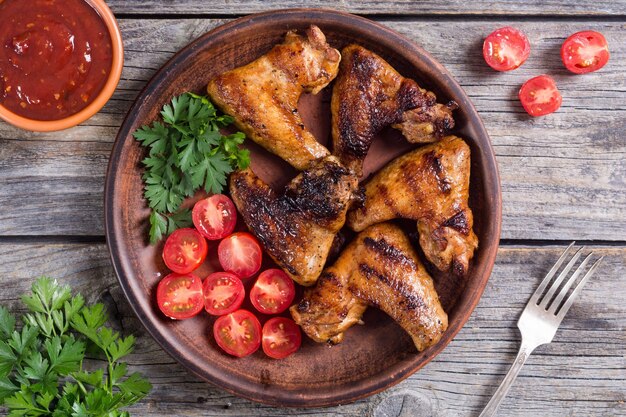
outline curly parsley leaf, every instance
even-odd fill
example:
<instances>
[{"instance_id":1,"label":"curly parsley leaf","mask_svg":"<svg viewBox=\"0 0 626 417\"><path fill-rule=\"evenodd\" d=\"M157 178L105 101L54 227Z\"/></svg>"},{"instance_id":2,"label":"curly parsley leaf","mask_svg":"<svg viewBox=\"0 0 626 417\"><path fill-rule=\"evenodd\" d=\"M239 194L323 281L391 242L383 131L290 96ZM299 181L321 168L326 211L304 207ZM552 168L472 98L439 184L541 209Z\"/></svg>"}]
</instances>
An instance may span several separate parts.
<instances>
[{"instance_id":1,"label":"curly parsley leaf","mask_svg":"<svg viewBox=\"0 0 626 417\"><path fill-rule=\"evenodd\" d=\"M102 304L87 306L80 295L72 296L69 287L60 285L52 279L41 277L33 284L31 293L21 297L30 312L22 316L22 330L16 330L16 320L5 307L0 307L0 391L0 405L7 407L9 416L130 416L120 408L132 405L147 395L151 388L151 384L137 373L128 375L128 365L119 361L134 349L134 336L123 337L106 326L107 314ZM84 361L91 361L86 355L89 347L95 348L96 353L107 359L106 367L90 371L83 370Z\"/></svg>"},{"instance_id":2,"label":"curly parsley leaf","mask_svg":"<svg viewBox=\"0 0 626 417\"><path fill-rule=\"evenodd\" d=\"M200 188L211 193L221 193L226 185L228 176L234 169L246 169L250 163L249 151L241 148L246 136L240 132L224 136L219 130L233 123L233 117L219 114L207 97L191 93L185 93L172 99L171 103L164 105L161 114L164 122L156 121L150 126L143 126L132 134L148 151L148 155L142 162L146 169L143 176L144 184L144 195L152 212L149 217L150 227L150 243L154 244L177 228L189 225L187 212L180 210L184 198L192 196Z\"/></svg>"}]
</instances>

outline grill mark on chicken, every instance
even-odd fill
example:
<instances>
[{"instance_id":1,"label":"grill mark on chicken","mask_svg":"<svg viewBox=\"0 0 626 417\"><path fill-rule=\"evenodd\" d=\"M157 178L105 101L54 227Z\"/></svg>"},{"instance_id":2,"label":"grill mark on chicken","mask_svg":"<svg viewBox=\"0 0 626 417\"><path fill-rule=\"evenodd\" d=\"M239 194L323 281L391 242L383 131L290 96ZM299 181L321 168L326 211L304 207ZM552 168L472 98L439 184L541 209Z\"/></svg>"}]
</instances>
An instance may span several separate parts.
<instances>
[{"instance_id":1,"label":"grill mark on chicken","mask_svg":"<svg viewBox=\"0 0 626 417\"><path fill-rule=\"evenodd\" d=\"M439 189L444 193L449 193L451 189L450 180L446 178L445 171L441 161L440 156L433 151L425 153L424 157L427 166L431 169L434 174L438 184Z\"/></svg>"},{"instance_id":2,"label":"grill mark on chicken","mask_svg":"<svg viewBox=\"0 0 626 417\"><path fill-rule=\"evenodd\" d=\"M223 73L209 81L207 91L212 101L224 112L232 116L238 129L245 133L247 137L285 160L299 170L307 169L315 160L329 155L328 150L316 140L310 131L306 129L300 114L296 111L299 98L305 92L316 94L333 80L337 74L341 57L338 51L327 44L324 35L318 27L310 26L306 32L306 37L287 31L284 42L273 47L269 52L248 64Z\"/></svg>"},{"instance_id":3,"label":"grill mark on chicken","mask_svg":"<svg viewBox=\"0 0 626 417\"><path fill-rule=\"evenodd\" d=\"M472 230L473 224L473 214L468 205L470 174L470 147L461 139L454 136L448 136L436 144L428 145L410 152L397 158L382 169L365 184L366 199L363 206L350 212L348 218L348 226L358 232L374 224L397 218L416 219L419 233L419 241L426 257L441 271L449 271L460 276L466 276L470 261L478 244L478 238Z\"/></svg>"},{"instance_id":4,"label":"grill mark on chicken","mask_svg":"<svg viewBox=\"0 0 626 417\"><path fill-rule=\"evenodd\" d=\"M448 132L454 128L455 122L451 115L451 111L457 110L459 106L454 100L450 100L445 106L450 112L450 113L446 113L445 117L435 119L434 123L437 135L441 138Z\"/></svg>"},{"instance_id":5,"label":"grill mark on chicken","mask_svg":"<svg viewBox=\"0 0 626 417\"><path fill-rule=\"evenodd\" d=\"M446 135L456 125L451 113L458 108L458 104L454 101L450 101L445 105L434 102L434 94L433 100L426 104L410 110L403 113L401 122L391 126L394 128L400 130L407 140L412 143L428 143L437 141Z\"/></svg>"},{"instance_id":6,"label":"grill mark on chicken","mask_svg":"<svg viewBox=\"0 0 626 417\"><path fill-rule=\"evenodd\" d=\"M324 282L330 283L333 285L338 288L343 288L343 284L341 280L339 279L338 275L334 273L329 271L325 271L320 277L319 281Z\"/></svg>"},{"instance_id":7,"label":"grill mark on chicken","mask_svg":"<svg viewBox=\"0 0 626 417\"><path fill-rule=\"evenodd\" d=\"M309 169L301 173L288 184L283 193L276 193L249 169L232 173L230 181L230 190L235 204L248 228L258 239L269 255L297 282L303 285L312 285L317 279L322 270L331 249L336 234L345 223L346 214L354 191L358 186L358 181L355 175L339 164L337 158L330 156L319 161Z\"/></svg>"},{"instance_id":8,"label":"grill mark on chicken","mask_svg":"<svg viewBox=\"0 0 626 417\"><path fill-rule=\"evenodd\" d=\"M252 183L242 175L232 175L232 188L237 189L238 197L247 201L244 218L246 223L255 224L254 235L269 253L288 253L288 245L302 245L303 241L299 238L297 223L283 220L287 218L283 215L294 212L292 206L278 199L277 195L261 183L256 181ZM283 256L280 260L279 265L290 273L295 275L299 272L291 263L293 257ZM275 204L266 204L267 201L275 201Z\"/></svg>"},{"instance_id":9,"label":"grill mark on chicken","mask_svg":"<svg viewBox=\"0 0 626 417\"><path fill-rule=\"evenodd\" d=\"M381 58L362 48L354 50L353 55L346 61L347 71L356 78L356 91L345 91L350 95L354 94L358 96L360 108L356 109L354 100L340 100L339 109L339 131L343 142L337 152L344 153L346 157L356 160L364 160L375 134L386 126L401 121L403 112L408 109L427 105L428 97L422 93L414 81L397 76L392 82L398 82L400 86L382 85L379 73L384 71L383 64L388 65ZM359 124L363 120L354 120L361 118L367 119L369 125ZM393 92L394 96L384 89L391 90L398 89ZM344 55L350 51L349 47L344 50ZM382 104L393 100L393 103ZM363 113L360 117L357 113Z\"/></svg>"},{"instance_id":10,"label":"grill mark on chicken","mask_svg":"<svg viewBox=\"0 0 626 417\"><path fill-rule=\"evenodd\" d=\"M460 261L456 258L452 259L452 264L451 268L452 272L455 276L462 277L467 273L466 269L467 267Z\"/></svg>"},{"instance_id":11,"label":"grill mark on chicken","mask_svg":"<svg viewBox=\"0 0 626 417\"><path fill-rule=\"evenodd\" d=\"M301 175L301 180L296 187L288 187L284 195L286 203L292 206L295 210L299 210L309 218L323 223L327 221L335 219L340 213L346 209L347 201L328 199L325 191L337 187L344 177L350 176L349 171L341 165L333 163L323 162L323 168L326 175L319 175L309 171L303 171Z\"/></svg>"},{"instance_id":12,"label":"grill mark on chicken","mask_svg":"<svg viewBox=\"0 0 626 417\"><path fill-rule=\"evenodd\" d=\"M392 112L387 120L381 122L385 124L378 123L377 126L378 130L390 124L396 123L401 120L404 112L408 109L433 106L435 103L435 95L431 96L424 91L426 90L421 90L415 81L406 78L402 80L399 90L398 90L396 98L400 105Z\"/></svg>"},{"instance_id":13,"label":"grill mark on chicken","mask_svg":"<svg viewBox=\"0 0 626 417\"><path fill-rule=\"evenodd\" d=\"M357 174L361 175L363 162L376 133L390 125L402 132L409 141L414 143L431 142L440 139L446 131L455 125L451 114L456 105L446 106L436 103L436 96L431 92L421 88L415 81L403 77L378 55L358 45L350 45L342 50L341 69L334 86L331 102L333 149L333 154L339 157L342 163Z\"/></svg>"},{"instance_id":14,"label":"grill mark on chicken","mask_svg":"<svg viewBox=\"0 0 626 417\"><path fill-rule=\"evenodd\" d=\"M310 301L307 299L303 299L297 304L297 308L298 312L303 313L305 313L309 311L310 305Z\"/></svg>"},{"instance_id":15,"label":"grill mark on chicken","mask_svg":"<svg viewBox=\"0 0 626 417\"><path fill-rule=\"evenodd\" d=\"M443 227L450 227L467 236L469 234L470 230L467 217L464 211L460 211L451 217L442 224Z\"/></svg>"},{"instance_id":16,"label":"grill mark on chicken","mask_svg":"<svg viewBox=\"0 0 626 417\"><path fill-rule=\"evenodd\" d=\"M403 231L397 226L387 223L382 223L370 227L356 236L333 265L325 269L316 286L305 289L303 301L290 308L291 315L309 337L318 342L340 342L348 328L360 322L367 306L378 307L394 319L410 335L418 350L422 350L439 341L448 324L447 316L440 303L432 281Z\"/></svg>"},{"instance_id":17,"label":"grill mark on chicken","mask_svg":"<svg viewBox=\"0 0 626 417\"><path fill-rule=\"evenodd\" d=\"M368 138L374 134L369 131L365 132L356 132L355 125L351 120L349 115L352 110L350 105L345 102L341 102L339 109L339 122L338 122L340 134L343 142L340 146L336 146L333 151L335 155L341 152L342 156L342 160L352 160L350 159L360 160L364 159L369 149L370 144Z\"/></svg>"},{"instance_id":18,"label":"grill mark on chicken","mask_svg":"<svg viewBox=\"0 0 626 417\"><path fill-rule=\"evenodd\" d=\"M399 301L399 305L409 310L421 309L425 307L423 300L414 293L411 288L400 281L389 279L387 275L379 272L375 269L366 264L358 264L359 269L368 280L375 278L386 286L391 288L396 291L401 295L401 300ZM365 299L369 302L379 304L378 300L371 300L366 297L357 289L355 289L355 296Z\"/></svg>"},{"instance_id":19,"label":"grill mark on chicken","mask_svg":"<svg viewBox=\"0 0 626 417\"><path fill-rule=\"evenodd\" d=\"M373 55L366 54L363 49L354 49L353 54L350 60L346 60L347 64L344 67L351 66L347 70L354 74L358 82L358 88L360 91L367 92L371 83L372 83L375 69L380 65L373 59ZM342 51L344 55L350 53L351 49L348 47Z\"/></svg>"},{"instance_id":20,"label":"grill mark on chicken","mask_svg":"<svg viewBox=\"0 0 626 417\"><path fill-rule=\"evenodd\" d=\"M401 251L397 248L391 245L383 238L377 240L367 237L363 241L365 246L386 260L399 264L407 266L414 270L416 267L414 261L408 257Z\"/></svg>"},{"instance_id":21,"label":"grill mark on chicken","mask_svg":"<svg viewBox=\"0 0 626 417\"><path fill-rule=\"evenodd\" d=\"M378 191L380 198L384 200L388 207L398 216L399 214L396 210L394 202L392 197L390 194L389 189L385 186L380 186L377 191ZM367 209L363 204L360 208L363 212L364 215ZM366 199L365 201L364 199L364 205L365 203Z\"/></svg>"}]
</instances>

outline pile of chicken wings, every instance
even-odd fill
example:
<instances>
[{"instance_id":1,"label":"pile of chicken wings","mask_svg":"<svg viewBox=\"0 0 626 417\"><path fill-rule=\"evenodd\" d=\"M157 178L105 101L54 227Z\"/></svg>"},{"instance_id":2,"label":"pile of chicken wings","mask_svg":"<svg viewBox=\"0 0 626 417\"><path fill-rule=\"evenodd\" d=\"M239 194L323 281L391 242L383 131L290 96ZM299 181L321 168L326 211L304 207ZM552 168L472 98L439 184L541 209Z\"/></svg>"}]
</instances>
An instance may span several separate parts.
<instances>
[{"instance_id":1,"label":"pile of chicken wings","mask_svg":"<svg viewBox=\"0 0 626 417\"><path fill-rule=\"evenodd\" d=\"M393 219L415 220L421 249L427 260L439 270L461 277L467 275L478 240L473 230L473 216L468 204L470 172L470 147L460 138L449 134L455 123L452 115L457 103L437 104L435 94L422 88L413 80L402 76L380 56L356 44L346 46L341 52L331 47L319 27L310 26L304 36L289 31L284 41L253 62L210 79L207 90L212 100L220 109L234 118L236 126L251 139L298 169L300 173L281 191L274 191L250 169L234 172L230 178L230 193L246 224L275 262L296 282L307 287L302 300L290 309L291 315L309 337L318 342L339 343L347 329L360 322L367 307L374 306L384 311L408 333L419 352L438 342L448 326L448 318L440 303L433 281L405 233ZM332 152L318 142L305 126L297 108L298 100L303 93L317 94L334 80L331 104ZM370 178L361 182L363 162L376 135L389 126L399 130L409 143L425 144L393 160ZM327 266L327 259L339 231L346 226L358 234L343 250L332 265Z\"/></svg>"}]
</instances>

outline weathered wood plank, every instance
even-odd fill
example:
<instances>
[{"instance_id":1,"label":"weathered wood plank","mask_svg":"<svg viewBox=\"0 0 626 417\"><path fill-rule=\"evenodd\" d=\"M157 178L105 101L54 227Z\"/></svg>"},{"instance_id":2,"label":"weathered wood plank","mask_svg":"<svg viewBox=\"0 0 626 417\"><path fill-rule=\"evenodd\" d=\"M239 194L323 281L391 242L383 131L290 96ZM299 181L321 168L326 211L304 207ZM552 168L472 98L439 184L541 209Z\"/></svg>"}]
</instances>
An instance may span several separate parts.
<instances>
[{"instance_id":1,"label":"weathered wood plank","mask_svg":"<svg viewBox=\"0 0 626 417\"><path fill-rule=\"evenodd\" d=\"M545 15L568 16L607 16L626 13L626 3L622 1L582 1L570 2L558 0L520 2L515 0L506 0L495 2L486 0L470 1L457 0L442 2L431 0L396 0L392 1L376 0L341 0L337 1L325 0L311 0L305 3L289 0L258 0L254 1L238 0L228 0L208 2L200 0L188 0L183 2L150 0L129 1L125 0L109 0L108 3L115 13L151 14L213 14L236 15L260 12L273 9L281 9L299 7L325 8L366 15L380 14L389 15L478 15L485 14L505 16L510 15Z\"/></svg>"},{"instance_id":2,"label":"weathered wood plank","mask_svg":"<svg viewBox=\"0 0 626 417\"><path fill-rule=\"evenodd\" d=\"M156 345L134 316L114 277L104 244L33 244L0 242L0 274L3 278L3 289L0 293L0 303L16 311L20 310L19 295L26 291L36 276L47 274L83 293L90 302L103 301L112 315L112 324L126 334L133 333L137 338L137 350L130 357L131 370L143 372L154 383L154 389L148 398L133 408L134 415L143 416L175 415L180 416L365 416L369 417L398 416L450 417L476 415L495 390L515 356L519 342L515 323L530 294L560 253L561 247L502 247L494 271L478 307L465 327L443 353L423 369L397 386L372 398L339 407L315 410L281 409L259 405L230 395L190 375ZM626 348L626 288L623 284L626 261L626 247L593 247L594 252L607 256L601 268L585 289L568 314L552 344L541 347L532 355L502 407L499 416L508 417L581 415L586 416L616 416L626 414L626 360L623 353Z\"/></svg>"},{"instance_id":3,"label":"weathered wood plank","mask_svg":"<svg viewBox=\"0 0 626 417\"><path fill-rule=\"evenodd\" d=\"M508 22L526 31L533 47L531 57L521 68L509 73L497 73L489 69L483 61L480 47L483 37L501 23L493 20L459 21L416 19L412 21L381 21L386 25L406 35L429 51L448 68L465 88L483 117L498 157L503 187L504 212L503 239L590 239L623 240L626 227L626 142L622 136L626 126L626 80L623 75L626 52L620 45L626 44L626 26L622 23L590 23L519 21ZM0 122L0 235L102 235L102 191L108 156L116 131L133 100L149 78L173 53L201 34L226 21L205 19L157 20L121 19L121 25L126 45L126 62L121 83L113 98L102 111L83 125L63 132L47 134L24 132ZM569 75L560 62L559 46L566 35L587 28L603 31L609 41L612 55L608 66L597 73L580 76ZM551 116L534 119L526 116L515 95L522 81L542 73L555 76L564 97L563 108Z\"/></svg>"}]
</instances>

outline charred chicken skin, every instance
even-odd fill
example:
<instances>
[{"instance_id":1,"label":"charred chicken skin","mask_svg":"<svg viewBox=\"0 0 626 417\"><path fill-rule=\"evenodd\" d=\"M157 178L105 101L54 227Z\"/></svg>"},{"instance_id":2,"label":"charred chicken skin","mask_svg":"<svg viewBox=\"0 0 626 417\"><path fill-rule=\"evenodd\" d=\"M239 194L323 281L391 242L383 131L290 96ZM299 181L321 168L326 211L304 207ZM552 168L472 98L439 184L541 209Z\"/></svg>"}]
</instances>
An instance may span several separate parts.
<instances>
[{"instance_id":1,"label":"charred chicken skin","mask_svg":"<svg viewBox=\"0 0 626 417\"><path fill-rule=\"evenodd\" d=\"M373 224L396 218L416 219L420 244L427 259L442 271L450 270L458 276L466 275L470 261L478 244L478 240L472 229L473 225L473 216L468 204L470 169L470 147L461 139L454 136L448 136L437 143L425 146L401 156L390 163L377 173L365 186L365 203L359 208L349 213L347 225L356 231L361 231Z\"/></svg>"},{"instance_id":2,"label":"charred chicken skin","mask_svg":"<svg viewBox=\"0 0 626 417\"><path fill-rule=\"evenodd\" d=\"M433 93L419 87L415 81L403 77L383 59L374 53L358 45L350 45L343 49L339 75L334 86L331 101L333 154L339 157L343 164L360 176L363 162L376 133L390 125L400 129L408 141L416 143L433 142L444 136L446 132L454 126L452 111L457 104L446 106L436 103L436 98Z\"/></svg>"},{"instance_id":3,"label":"charred chicken skin","mask_svg":"<svg viewBox=\"0 0 626 417\"><path fill-rule=\"evenodd\" d=\"M316 341L337 343L341 341L346 330L358 322L368 306L378 307L398 323L411 337L417 349L421 351L438 342L447 328L448 318L440 303L432 281L407 238L400 228L389 223L382 223L370 227L358 235L348 246L333 265L325 269L315 287L306 289L303 300L290 308L291 315L307 335Z\"/></svg>"},{"instance_id":4,"label":"charred chicken skin","mask_svg":"<svg viewBox=\"0 0 626 417\"><path fill-rule=\"evenodd\" d=\"M421 105L414 109L407 111L402 114L401 122L392 125L393 128L400 130L409 143L430 143L438 141L447 134L454 125L454 120L451 113L459 106L453 100L445 105L435 102L436 96L431 91L426 91L427 98Z\"/></svg>"},{"instance_id":5,"label":"charred chicken skin","mask_svg":"<svg viewBox=\"0 0 626 417\"><path fill-rule=\"evenodd\" d=\"M322 31L317 26L311 26L306 32L306 38L290 31L286 34L284 43L277 45L266 54L246 65L221 74L210 81L207 88L210 98L220 109L234 118L236 126L250 138L271 152L279 156L299 170L305 169L315 160L329 154L328 150L316 141L313 135L305 127L297 109L298 100L303 92L316 94L336 77L341 56L338 51L329 46Z\"/></svg>"},{"instance_id":6,"label":"charred chicken skin","mask_svg":"<svg viewBox=\"0 0 626 417\"><path fill-rule=\"evenodd\" d=\"M282 194L277 194L249 169L232 173L230 180L230 192L236 206L247 226L259 240L267 252L276 262L293 280L302 285L309 286L315 283L323 268L337 232L343 227L348 209L358 186L358 180L355 175L342 166L334 156L328 156L315 163L312 167L302 172L289 183Z\"/></svg>"}]
</instances>

